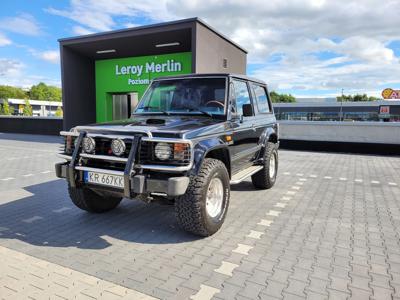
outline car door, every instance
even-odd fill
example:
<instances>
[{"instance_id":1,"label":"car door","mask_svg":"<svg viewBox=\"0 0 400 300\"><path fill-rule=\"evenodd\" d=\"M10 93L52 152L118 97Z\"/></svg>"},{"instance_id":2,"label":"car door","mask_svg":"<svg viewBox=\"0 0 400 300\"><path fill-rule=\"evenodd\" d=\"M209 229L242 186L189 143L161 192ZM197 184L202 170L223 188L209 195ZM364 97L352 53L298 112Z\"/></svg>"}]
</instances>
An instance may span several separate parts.
<instances>
[{"instance_id":1,"label":"car door","mask_svg":"<svg viewBox=\"0 0 400 300\"><path fill-rule=\"evenodd\" d=\"M257 133L254 126L255 117L254 116L254 108L251 97L250 88L247 82L239 79L233 79L230 88L231 106L233 110L231 113L231 119L230 124L232 132L232 140L233 142L229 148L232 162L232 172L233 174L250 165L252 160L259 149ZM243 113L243 105L251 105L253 109L253 114L246 116Z\"/></svg>"},{"instance_id":2,"label":"car door","mask_svg":"<svg viewBox=\"0 0 400 300\"><path fill-rule=\"evenodd\" d=\"M253 101L255 110L255 118L253 123L258 137L261 137L267 128L270 127L275 131L277 130L276 125L276 121L270 99L269 98L267 90L265 86L257 83L251 82L250 84L252 96Z\"/></svg>"}]
</instances>

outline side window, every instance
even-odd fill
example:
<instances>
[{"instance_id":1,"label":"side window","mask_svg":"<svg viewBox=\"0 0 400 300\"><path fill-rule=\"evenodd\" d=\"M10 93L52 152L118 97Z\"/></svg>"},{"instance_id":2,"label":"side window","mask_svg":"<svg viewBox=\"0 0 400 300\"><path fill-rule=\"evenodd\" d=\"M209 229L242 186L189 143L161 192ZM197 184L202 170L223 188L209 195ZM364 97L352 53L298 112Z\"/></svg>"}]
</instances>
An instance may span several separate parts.
<instances>
[{"instance_id":1,"label":"side window","mask_svg":"<svg viewBox=\"0 0 400 300\"><path fill-rule=\"evenodd\" d=\"M243 113L242 106L245 104L251 104L251 102L249 92L247 85L247 83L243 81L234 80L235 96L236 101L237 115L242 115Z\"/></svg>"},{"instance_id":2,"label":"side window","mask_svg":"<svg viewBox=\"0 0 400 300\"><path fill-rule=\"evenodd\" d=\"M251 84L254 94L257 103L258 111L261 113L267 113L271 112L267 95L266 91L267 90L263 87L255 84Z\"/></svg>"},{"instance_id":3,"label":"side window","mask_svg":"<svg viewBox=\"0 0 400 300\"><path fill-rule=\"evenodd\" d=\"M237 115L236 102L235 88L233 82L231 82L230 85L229 93L229 97L231 104L231 112L232 116L236 116Z\"/></svg>"}]
</instances>

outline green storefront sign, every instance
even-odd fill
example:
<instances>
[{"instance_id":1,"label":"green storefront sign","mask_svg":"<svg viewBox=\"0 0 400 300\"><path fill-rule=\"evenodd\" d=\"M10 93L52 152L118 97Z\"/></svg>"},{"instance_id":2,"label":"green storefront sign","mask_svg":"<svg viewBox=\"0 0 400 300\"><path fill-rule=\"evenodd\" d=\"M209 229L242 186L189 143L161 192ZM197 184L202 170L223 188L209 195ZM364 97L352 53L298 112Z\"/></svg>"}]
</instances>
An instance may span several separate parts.
<instances>
[{"instance_id":1,"label":"green storefront sign","mask_svg":"<svg viewBox=\"0 0 400 300\"><path fill-rule=\"evenodd\" d=\"M137 93L139 98L141 98L151 79L163 76L179 74L187 74L192 72L192 65L191 60L192 56L191 52L185 52L164 55L136 57L102 60L95 61L96 90L96 118L97 122L109 121L113 119L113 95L117 94L132 93Z\"/></svg>"}]
</instances>

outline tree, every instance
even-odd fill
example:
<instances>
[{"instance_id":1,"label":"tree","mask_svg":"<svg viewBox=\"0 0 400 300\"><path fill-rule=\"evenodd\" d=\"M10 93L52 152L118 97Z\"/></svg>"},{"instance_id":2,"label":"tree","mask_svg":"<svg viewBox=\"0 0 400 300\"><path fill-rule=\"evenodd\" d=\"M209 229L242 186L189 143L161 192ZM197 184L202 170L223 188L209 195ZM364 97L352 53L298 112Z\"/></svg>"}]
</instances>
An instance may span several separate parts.
<instances>
[{"instance_id":1,"label":"tree","mask_svg":"<svg viewBox=\"0 0 400 300\"><path fill-rule=\"evenodd\" d=\"M274 103L292 103L296 102L295 96L294 98L291 94L279 94L274 91L270 92L271 100Z\"/></svg>"},{"instance_id":2,"label":"tree","mask_svg":"<svg viewBox=\"0 0 400 300\"><path fill-rule=\"evenodd\" d=\"M61 107L59 106L56 111L55 114L56 117L63 117L63 111Z\"/></svg>"},{"instance_id":3,"label":"tree","mask_svg":"<svg viewBox=\"0 0 400 300\"><path fill-rule=\"evenodd\" d=\"M61 101L61 89L57 87L53 86L49 86L42 82L38 83L40 84L34 85L32 86L29 92L30 98L36 100L59 101Z\"/></svg>"},{"instance_id":4,"label":"tree","mask_svg":"<svg viewBox=\"0 0 400 300\"><path fill-rule=\"evenodd\" d=\"M337 98L337 102L352 102L369 101L375 101L380 99L372 96L368 97L367 94L357 94L355 95L346 95L338 96Z\"/></svg>"},{"instance_id":5,"label":"tree","mask_svg":"<svg viewBox=\"0 0 400 300\"><path fill-rule=\"evenodd\" d=\"M27 94L27 93L20 88L4 85L0 85L0 99L2 99L6 100L11 98L22 99L26 99L28 95Z\"/></svg>"},{"instance_id":6,"label":"tree","mask_svg":"<svg viewBox=\"0 0 400 300\"><path fill-rule=\"evenodd\" d=\"M23 115L26 116L32 116L33 114L32 106L30 105L29 100L25 100L25 104L23 110Z\"/></svg>"},{"instance_id":7,"label":"tree","mask_svg":"<svg viewBox=\"0 0 400 300\"><path fill-rule=\"evenodd\" d=\"M11 115L11 112L10 107L7 100L4 100L2 108L2 114L5 115Z\"/></svg>"}]
</instances>

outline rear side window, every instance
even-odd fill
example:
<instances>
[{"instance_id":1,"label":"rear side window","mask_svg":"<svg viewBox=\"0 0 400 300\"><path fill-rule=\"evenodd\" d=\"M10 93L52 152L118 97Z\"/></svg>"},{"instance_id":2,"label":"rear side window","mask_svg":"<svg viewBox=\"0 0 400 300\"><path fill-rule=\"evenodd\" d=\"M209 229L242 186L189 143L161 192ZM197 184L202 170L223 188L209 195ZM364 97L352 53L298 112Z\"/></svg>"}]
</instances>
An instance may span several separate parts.
<instances>
[{"instance_id":1,"label":"rear side window","mask_svg":"<svg viewBox=\"0 0 400 300\"><path fill-rule=\"evenodd\" d=\"M234 80L233 83L234 83L235 95L237 111L238 116L243 114L242 106L245 104L251 104L251 102L249 92L247 85L247 83L243 81Z\"/></svg>"},{"instance_id":2,"label":"rear side window","mask_svg":"<svg viewBox=\"0 0 400 300\"><path fill-rule=\"evenodd\" d=\"M255 84L251 84L254 94L257 103L258 111L261 113L267 113L271 112L271 107L270 109L267 93L265 87L260 86Z\"/></svg>"}]
</instances>

